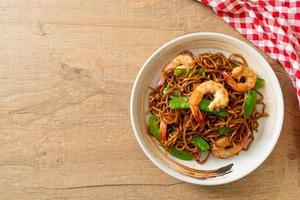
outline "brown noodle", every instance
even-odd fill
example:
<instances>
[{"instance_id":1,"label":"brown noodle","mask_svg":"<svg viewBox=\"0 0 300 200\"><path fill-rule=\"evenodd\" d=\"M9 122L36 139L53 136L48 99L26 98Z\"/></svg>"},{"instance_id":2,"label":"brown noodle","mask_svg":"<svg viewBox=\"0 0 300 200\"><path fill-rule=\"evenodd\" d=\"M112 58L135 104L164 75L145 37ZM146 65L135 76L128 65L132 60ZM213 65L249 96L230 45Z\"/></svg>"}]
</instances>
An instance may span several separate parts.
<instances>
[{"instance_id":1,"label":"brown noodle","mask_svg":"<svg viewBox=\"0 0 300 200\"><path fill-rule=\"evenodd\" d=\"M167 140L163 145L167 150L171 145L175 145L176 149L180 150L184 149L193 154L193 158L200 163L206 162L211 152L210 151L205 155L201 155L201 153L192 139L193 136L198 135L202 137L212 145L220 135L217 130L225 125L233 130L228 135L235 144L240 143L244 137L250 134L253 140L253 132L257 131L259 124L258 119L268 115L265 111L265 105L263 101L263 95L256 90L258 97L257 104L256 108L261 107L261 111L255 110L251 116L247 119L243 119L243 106L246 93L234 91L225 81L222 74L224 71L229 72L236 66L244 65L247 66L245 59L239 54L233 54L227 58L227 57L220 53L213 54L211 53L205 53L194 56L195 61L195 65L190 68L185 76L176 76L172 73L162 75L166 80L163 86L159 88L153 88L148 97L149 103L149 112L159 118L159 123L162 119L168 125L167 134ZM204 111L205 124L202 125L195 121L191 113L190 109L171 110L168 104L168 97L175 89L180 90L180 96L190 96L195 87L207 80L212 80L221 83L227 89L229 96L229 102L226 108L228 112L228 116L224 118L220 118L213 115L207 115ZM205 71L205 75L198 73L197 68L203 68ZM167 85L168 91L164 95L163 90ZM208 94L205 98L213 99L213 96Z\"/></svg>"}]
</instances>

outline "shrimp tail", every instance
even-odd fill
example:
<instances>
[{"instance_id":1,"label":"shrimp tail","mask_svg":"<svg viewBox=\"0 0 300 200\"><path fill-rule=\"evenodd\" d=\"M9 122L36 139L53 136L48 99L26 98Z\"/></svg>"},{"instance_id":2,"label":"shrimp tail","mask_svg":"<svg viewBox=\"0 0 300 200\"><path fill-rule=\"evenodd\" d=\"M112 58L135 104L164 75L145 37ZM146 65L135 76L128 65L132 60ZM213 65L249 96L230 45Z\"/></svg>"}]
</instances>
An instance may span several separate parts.
<instances>
[{"instance_id":1,"label":"shrimp tail","mask_svg":"<svg viewBox=\"0 0 300 200\"><path fill-rule=\"evenodd\" d=\"M162 120L161 119L160 126L160 139L162 144L164 144L166 142L167 130L167 124Z\"/></svg>"},{"instance_id":2,"label":"shrimp tail","mask_svg":"<svg viewBox=\"0 0 300 200\"><path fill-rule=\"evenodd\" d=\"M257 78L255 73L251 69L247 68L239 67L237 67L233 69L231 73L231 77L228 73L224 72L223 75L225 81L236 91L240 92L244 92L248 91L254 87ZM237 78L239 81L241 77L243 77L245 78L245 82L237 82L232 78Z\"/></svg>"},{"instance_id":3,"label":"shrimp tail","mask_svg":"<svg viewBox=\"0 0 300 200\"><path fill-rule=\"evenodd\" d=\"M204 124L205 122L204 118L202 113L197 105L190 105L190 108L193 115L196 121L200 124Z\"/></svg>"},{"instance_id":4,"label":"shrimp tail","mask_svg":"<svg viewBox=\"0 0 300 200\"><path fill-rule=\"evenodd\" d=\"M223 72L223 76L225 81L232 87L236 85L237 84L235 80L226 72Z\"/></svg>"},{"instance_id":5,"label":"shrimp tail","mask_svg":"<svg viewBox=\"0 0 300 200\"><path fill-rule=\"evenodd\" d=\"M163 86L166 80L166 79L163 75L161 78L157 83L157 87L160 88Z\"/></svg>"}]
</instances>

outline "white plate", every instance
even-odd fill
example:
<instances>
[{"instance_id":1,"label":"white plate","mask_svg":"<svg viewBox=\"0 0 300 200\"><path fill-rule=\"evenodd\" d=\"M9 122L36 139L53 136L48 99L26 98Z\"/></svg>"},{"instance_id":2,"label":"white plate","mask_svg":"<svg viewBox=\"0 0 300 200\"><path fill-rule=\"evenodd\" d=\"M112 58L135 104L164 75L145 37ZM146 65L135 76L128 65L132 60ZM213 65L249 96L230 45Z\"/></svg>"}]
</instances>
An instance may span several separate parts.
<instances>
[{"instance_id":1,"label":"white plate","mask_svg":"<svg viewBox=\"0 0 300 200\"><path fill-rule=\"evenodd\" d=\"M279 137L283 123L284 107L282 93L278 80L269 64L254 48L243 42L232 37L221 34L204 32L202 33L195 33L179 37L165 44L153 53L144 64L139 72L134 84L132 91L130 105L131 121L136 138L143 151L153 163L166 173L176 178L186 182L202 185L216 185L228 183L240 179L256 169L266 159L273 149ZM219 159L211 156L205 164L201 165L193 161L185 161L179 160L165 153L159 146L147 133L146 115L147 105L147 97L150 85L155 86L161 74L161 67L183 50L190 50L194 53L207 52L213 52L211 53L221 52L227 55L234 53L238 53L244 56L248 64L255 72L260 77L265 79L266 85L261 91L265 96L266 111L270 116L259 121L259 132L254 134L255 138L250 147L247 151L242 151L239 155L226 159ZM206 178L200 178L186 172L183 166L178 165L177 162L187 167L200 170L215 169L233 164L230 173L221 176Z\"/></svg>"}]
</instances>

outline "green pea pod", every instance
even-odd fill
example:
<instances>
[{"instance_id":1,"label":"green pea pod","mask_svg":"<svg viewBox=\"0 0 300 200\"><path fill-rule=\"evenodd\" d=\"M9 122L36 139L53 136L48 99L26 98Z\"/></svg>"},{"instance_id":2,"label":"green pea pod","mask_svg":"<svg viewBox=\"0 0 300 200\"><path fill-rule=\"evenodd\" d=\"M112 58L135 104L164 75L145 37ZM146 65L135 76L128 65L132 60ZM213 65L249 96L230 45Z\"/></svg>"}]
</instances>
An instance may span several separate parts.
<instances>
[{"instance_id":1,"label":"green pea pod","mask_svg":"<svg viewBox=\"0 0 300 200\"><path fill-rule=\"evenodd\" d=\"M187 73L188 71L188 67L184 65L179 65L181 66L176 67L174 71L174 76L179 76Z\"/></svg>"},{"instance_id":2,"label":"green pea pod","mask_svg":"<svg viewBox=\"0 0 300 200\"><path fill-rule=\"evenodd\" d=\"M179 95L180 94L180 90L177 88L176 87L173 91L173 94L175 94Z\"/></svg>"},{"instance_id":3,"label":"green pea pod","mask_svg":"<svg viewBox=\"0 0 300 200\"><path fill-rule=\"evenodd\" d=\"M168 90L168 87L164 87L163 92L163 94L166 94Z\"/></svg>"},{"instance_id":4,"label":"green pea pod","mask_svg":"<svg viewBox=\"0 0 300 200\"><path fill-rule=\"evenodd\" d=\"M158 120L156 116L155 115L151 115L148 119L148 123L150 132L157 140L160 140L160 129L158 124Z\"/></svg>"},{"instance_id":5,"label":"green pea pod","mask_svg":"<svg viewBox=\"0 0 300 200\"><path fill-rule=\"evenodd\" d=\"M198 68L197 71L200 75L205 76L205 72L204 68Z\"/></svg>"},{"instance_id":6,"label":"green pea pod","mask_svg":"<svg viewBox=\"0 0 300 200\"><path fill-rule=\"evenodd\" d=\"M200 136L195 136L194 135L193 140L196 144L199 149L203 152L204 152L210 149L210 147L209 143Z\"/></svg>"},{"instance_id":7,"label":"green pea pod","mask_svg":"<svg viewBox=\"0 0 300 200\"><path fill-rule=\"evenodd\" d=\"M179 76L185 74L187 74L189 71L187 66L183 65L180 66L176 67L178 68L175 68L174 72L174 76ZM200 75L205 76L205 72L204 68L199 68L196 70Z\"/></svg>"},{"instance_id":8,"label":"green pea pod","mask_svg":"<svg viewBox=\"0 0 300 200\"><path fill-rule=\"evenodd\" d=\"M217 109L213 111L212 114L219 117L227 117L228 115L228 111L227 113L226 109Z\"/></svg>"},{"instance_id":9,"label":"green pea pod","mask_svg":"<svg viewBox=\"0 0 300 200\"><path fill-rule=\"evenodd\" d=\"M169 97L172 101L173 100L181 97L179 96L169 95Z\"/></svg>"},{"instance_id":10,"label":"green pea pod","mask_svg":"<svg viewBox=\"0 0 300 200\"><path fill-rule=\"evenodd\" d=\"M202 99L199 105L201 110L205 112L210 112L208 108L209 105L211 101L207 99Z\"/></svg>"},{"instance_id":11,"label":"green pea pod","mask_svg":"<svg viewBox=\"0 0 300 200\"><path fill-rule=\"evenodd\" d=\"M232 130L233 129L226 127L228 126L226 126L219 128L218 131L220 135L227 134L231 132Z\"/></svg>"},{"instance_id":12,"label":"green pea pod","mask_svg":"<svg viewBox=\"0 0 300 200\"><path fill-rule=\"evenodd\" d=\"M255 85L255 89L260 89L264 87L265 83L264 79L260 78L257 78Z\"/></svg>"},{"instance_id":13,"label":"green pea pod","mask_svg":"<svg viewBox=\"0 0 300 200\"><path fill-rule=\"evenodd\" d=\"M173 89L172 93L175 94L180 94L180 90L178 88L174 88L176 89ZM168 92L169 88L166 86L163 90L163 94L166 94Z\"/></svg>"},{"instance_id":14,"label":"green pea pod","mask_svg":"<svg viewBox=\"0 0 300 200\"><path fill-rule=\"evenodd\" d=\"M189 103L189 97L178 97L169 101L169 107L172 109L188 109L190 108Z\"/></svg>"},{"instance_id":15,"label":"green pea pod","mask_svg":"<svg viewBox=\"0 0 300 200\"><path fill-rule=\"evenodd\" d=\"M186 71L186 69L177 67L174 71L174 76L179 76L185 73Z\"/></svg>"},{"instance_id":16,"label":"green pea pod","mask_svg":"<svg viewBox=\"0 0 300 200\"><path fill-rule=\"evenodd\" d=\"M180 94L180 90L176 88L172 91L172 94L176 94L179 95ZM171 99L175 99L179 97L180 96L171 95L171 94L167 96ZM168 91L168 87L165 87L163 90L163 94L166 94Z\"/></svg>"},{"instance_id":17,"label":"green pea pod","mask_svg":"<svg viewBox=\"0 0 300 200\"><path fill-rule=\"evenodd\" d=\"M180 90L176 88L175 88L172 93L173 94L175 95L170 95L168 96L171 100L174 99L181 97L177 95L180 95Z\"/></svg>"},{"instance_id":18,"label":"green pea pod","mask_svg":"<svg viewBox=\"0 0 300 200\"><path fill-rule=\"evenodd\" d=\"M246 119L251 116L252 113L256 105L257 95L254 91L249 91L247 95L246 96L243 108L244 110L244 118Z\"/></svg>"},{"instance_id":19,"label":"green pea pod","mask_svg":"<svg viewBox=\"0 0 300 200\"><path fill-rule=\"evenodd\" d=\"M178 150L173 146L171 146L170 150L169 148L169 153L175 157L180 159L183 160L192 160L193 158L192 154L191 154L188 152L184 150Z\"/></svg>"},{"instance_id":20,"label":"green pea pod","mask_svg":"<svg viewBox=\"0 0 300 200\"><path fill-rule=\"evenodd\" d=\"M206 99L202 99L202 100L199 105L201 110L210 114L220 117L227 117L228 115L228 111L227 113L226 109L217 109L211 112L209 111L208 107L211 102L211 100Z\"/></svg>"}]
</instances>

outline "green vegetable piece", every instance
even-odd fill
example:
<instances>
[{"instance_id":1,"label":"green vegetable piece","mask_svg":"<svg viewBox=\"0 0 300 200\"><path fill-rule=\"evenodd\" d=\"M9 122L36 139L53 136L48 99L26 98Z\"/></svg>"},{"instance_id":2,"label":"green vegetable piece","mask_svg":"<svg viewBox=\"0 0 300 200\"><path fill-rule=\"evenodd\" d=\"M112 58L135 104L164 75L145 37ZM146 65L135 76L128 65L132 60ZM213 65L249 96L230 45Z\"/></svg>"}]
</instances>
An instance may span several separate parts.
<instances>
[{"instance_id":1,"label":"green vegetable piece","mask_svg":"<svg viewBox=\"0 0 300 200\"><path fill-rule=\"evenodd\" d=\"M175 157L180 159L183 160L192 160L193 158L192 154L191 154L188 152L184 150L178 150L173 146L171 146L170 150L169 148L169 153Z\"/></svg>"},{"instance_id":2,"label":"green vegetable piece","mask_svg":"<svg viewBox=\"0 0 300 200\"><path fill-rule=\"evenodd\" d=\"M169 105L171 109L188 109L190 108L189 103L189 97L178 97L169 101Z\"/></svg>"},{"instance_id":3,"label":"green vegetable piece","mask_svg":"<svg viewBox=\"0 0 300 200\"><path fill-rule=\"evenodd\" d=\"M187 71L185 70L187 69L179 68L177 67L174 71L174 76L179 76Z\"/></svg>"},{"instance_id":4,"label":"green vegetable piece","mask_svg":"<svg viewBox=\"0 0 300 200\"><path fill-rule=\"evenodd\" d=\"M180 65L182 66L177 66L179 67L175 68L174 72L174 76L179 76L184 74L188 74L190 70L189 69L187 66L183 65ZM196 70L200 75L205 76L205 72L204 68L199 68Z\"/></svg>"},{"instance_id":5,"label":"green vegetable piece","mask_svg":"<svg viewBox=\"0 0 300 200\"><path fill-rule=\"evenodd\" d=\"M202 99L199 105L200 105L200 109L205 112L210 112L208 108L208 104L209 105L211 101L207 99Z\"/></svg>"},{"instance_id":6,"label":"green vegetable piece","mask_svg":"<svg viewBox=\"0 0 300 200\"><path fill-rule=\"evenodd\" d=\"M173 94L178 94L179 95L180 94L180 90L176 88L175 88L172 93ZM170 94L168 97L171 99L175 99L179 97L180 96L175 96ZM163 94L166 94L168 91L168 87L165 87L163 90Z\"/></svg>"},{"instance_id":7,"label":"green vegetable piece","mask_svg":"<svg viewBox=\"0 0 300 200\"><path fill-rule=\"evenodd\" d=\"M219 117L227 117L228 115L228 111L227 113L226 109L217 109L211 112L209 111L208 106L211 102L211 100L206 99L202 99L202 100L199 105L201 110L210 114L212 114Z\"/></svg>"},{"instance_id":8,"label":"green vegetable piece","mask_svg":"<svg viewBox=\"0 0 300 200\"><path fill-rule=\"evenodd\" d=\"M233 129L226 127L228 126L226 126L219 128L218 131L220 135L227 134L231 132L232 130Z\"/></svg>"},{"instance_id":9,"label":"green vegetable piece","mask_svg":"<svg viewBox=\"0 0 300 200\"><path fill-rule=\"evenodd\" d=\"M209 143L200 136L195 136L194 135L193 140L196 144L199 149L203 152L204 152L210 149L210 147Z\"/></svg>"},{"instance_id":10,"label":"green vegetable piece","mask_svg":"<svg viewBox=\"0 0 300 200\"><path fill-rule=\"evenodd\" d=\"M217 109L213 111L212 114L219 117L227 117L228 115L228 113L226 109Z\"/></svg>"},{"instance_id":11,"label":"green vegetable piece","mask_svg":"<svg viewBox=\"0 0 300 200\"><path fill-rule=\"evenodd\" d=\"M176 88L173 90L173 94L180 94L180 90L177 88Z\"/></svg>"},{"instance_id":12,"label":"green vegetable piece","mask_svg":"<svg viewBox=\"0 0 300 200\"><path fill-rule=\"evenodd\" d=\"M255 85L255 89L260 89L264 87L265 86L265 82L264 79L258 78L257 79Z\"/></svg>"},{"instance_id":13,"label":"green vegetable piece","mask_svg":"<svg viewBox=\"0 0 300 200\"><path fill-rule=\"evenodd\" d=\"M156 116L155 115L151 115L148 119L148 123L150 132L157 140L160 140L160 129L158 124L158 120Z\"/></svg>"},{"instance_id":14,"label":"green vegetable piece","mask_svg":"<svg viewBox=\"0 0 300 200\"><path fill-rule=\"evenodd\" d=\"M197 71L200 75L205 76L205 72L204 68L198 68Z\"/></svg>"},{"instance_id":15,"label":"green vegetable piece","mask_svg":"<svg viewBox=\"0 0 300 200\"><path fill-rule=\"evenodd\" d=\"M169 95L169 97L172 101L173 100L181 97L179 96Z\"/></svg>"},{"instance_id":16,"label":"green vegetable piece","mask_svg":"<svg viewBox=\"0 0 300 200\"><path fill-rule=\"evenodd\" d=\"M174 76L179 76L183 74L187 73L188 69L188 67L184 65L179 65L181 66L176 67L174 71Z\"/></svg>"},{"instance_id":17,"label":"green vegetable piece","mask_svg":"<svg viewBox=\"0 0 300 200\"><path fill-rule=\"evenodd\" d=\"M169 96L170 99L173 100L171 99L175 99L181 96L174 96L177 95L181 94L180 93L180 90L177 88L175 88L172 93L172 94L176 94L174 95L170 95Z\"/></svg>"},{"instance_id":18,"label":"green vegetable piece","mask_svg":"<svg viewBox=\"0 0 300 200\"><path fill-rule=\"evenodd\" d=\"M257 95L254 91L249 91L245 99L245 102L243 107L244 111L244 118L246 119L250 117L256 105Z\"/></svg>"},{"instance_id":19,"label":"green vegetable piece","mask_svg":"<svg viewBox=\"0 0 300 200\"><path fill-rule=\"evenodd\" d=\"M163 92L163 94L166 94L168 90L168 87L164 87Z\"/></svg>"}]
</instances>

